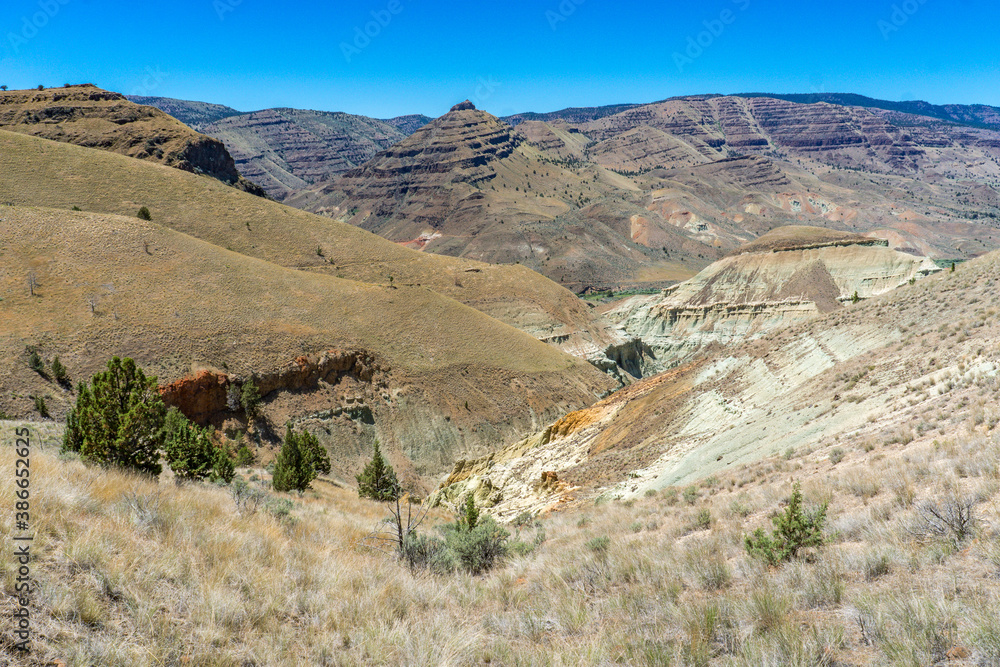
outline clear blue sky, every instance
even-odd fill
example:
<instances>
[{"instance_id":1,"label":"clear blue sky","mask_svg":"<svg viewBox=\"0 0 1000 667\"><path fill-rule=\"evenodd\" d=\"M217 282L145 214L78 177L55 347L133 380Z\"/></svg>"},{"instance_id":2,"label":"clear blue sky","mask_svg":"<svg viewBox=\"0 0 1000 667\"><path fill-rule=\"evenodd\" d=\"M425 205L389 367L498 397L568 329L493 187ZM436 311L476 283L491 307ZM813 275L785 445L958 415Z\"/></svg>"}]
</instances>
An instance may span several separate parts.
<instances>
[{"instance_id":1,"label":"clear blue sky","mask_svg":"<svg viewBox=\"0 0 1000 667\"><path fill-rule=\"evenodd\" d=\"M577 0L431 2L427 0L383 0L278 2L263 0L3 0L0 4L0 83L16 88L90 82L115 91L218 102L244 111L277 106L346 111L379 117L418 113L436 116L467 97L495 115L624 102L646 102L683 94L753 92L853 92L886 99L922 99L936 103L984 103L1000 106L1000 4L994 0L852 0L830 1L704 0L700 2Z\"/></svg>"}]
</instances>

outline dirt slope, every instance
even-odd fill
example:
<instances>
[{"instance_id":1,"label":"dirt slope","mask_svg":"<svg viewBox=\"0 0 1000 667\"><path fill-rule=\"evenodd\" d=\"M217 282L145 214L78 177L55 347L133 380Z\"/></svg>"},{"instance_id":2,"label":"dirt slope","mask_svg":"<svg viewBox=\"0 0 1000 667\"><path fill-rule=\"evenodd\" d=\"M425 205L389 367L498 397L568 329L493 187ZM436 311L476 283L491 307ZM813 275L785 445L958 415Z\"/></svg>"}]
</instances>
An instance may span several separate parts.
<instances>
[{"instance_id":1,"label":"dirt slope","mask_svg":"<svg viewBox=\"0 0 1000 667\"><path fill-rule=\"evenodd\" d=\"M133 216L141 205L150 208L153 221L215 245L283 266L380 285L408 285L426 287L584 356L598 353L617 340L609 325L569 291L522 266L498 267L473 261L415 252L354 227L242 193L210 180L110 153L0 131L0 201L67 209L77 206L86 211Z\"/></svg>"}]
</instances>

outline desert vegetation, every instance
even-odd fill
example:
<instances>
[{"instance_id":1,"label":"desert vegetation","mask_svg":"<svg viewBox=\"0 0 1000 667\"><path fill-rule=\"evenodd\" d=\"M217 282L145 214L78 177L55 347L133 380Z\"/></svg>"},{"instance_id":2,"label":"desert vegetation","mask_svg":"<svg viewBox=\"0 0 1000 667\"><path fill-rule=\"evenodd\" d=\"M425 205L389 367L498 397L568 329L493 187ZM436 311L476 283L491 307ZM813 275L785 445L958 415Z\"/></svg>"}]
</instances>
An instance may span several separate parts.
<instances>
[{"instance_id":1,"label":"desert vegetation","mask_svg":"<svg viewBox=\"0 0 1000 667\"><path fill-rule=\"evenodd\" d=\"M835 467L824 448L744 466L684 493L672 487L631 501L589 500L542 517L523 517L502 528L466 503L459 518L444 508L422 508L424 524L403 555L372 548L368 536L386 517L387 503L359 498L356 491L317 481L301 495L275 492L264 469L244 469L231 486L173 484L123 470L84 465L74 454L59 454L54 443L34 455L38 478L47 480L37 514L39 661L60 658L71 664L409 664L864 665L995 664L1000 658L1000 514L1000 437L982 429L944 440L930 438L858 448ZM793 559L771 563L748 552L745 540L780 517L815 516L825 506L822 540L804 544ZM461 541L485 524L505 545L491 568L463 567ZM11 474L13 452L0 449L0 474ZM9 487L0 492L2 506L12 507ZM541 527L542 539L529 537L534 526Z\"/></svg>"}]
</instances>

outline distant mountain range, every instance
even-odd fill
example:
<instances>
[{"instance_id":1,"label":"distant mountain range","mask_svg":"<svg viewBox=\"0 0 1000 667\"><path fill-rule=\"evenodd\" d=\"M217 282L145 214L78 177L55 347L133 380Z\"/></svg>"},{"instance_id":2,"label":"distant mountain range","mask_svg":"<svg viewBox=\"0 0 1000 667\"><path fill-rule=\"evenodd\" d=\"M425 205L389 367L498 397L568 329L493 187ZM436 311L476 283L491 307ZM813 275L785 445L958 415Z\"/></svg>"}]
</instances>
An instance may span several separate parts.
<instances>
[{"instance_id":1,"label":"distant mountain range","mask_svg":"<svg viewBox=\"0 0 1000 667\"><path fill-rule=\"evenodd\" d=\"M766 97L804 104L813 104L821 102L843 106L854 106L877 109L933 118L968 126L1000 130L1000 108L986 105L936 105L921 101L904 101L898 102L875 99L861 95L846 93L779 94L763 93L745 93L736 96L743 97Z\"/></svg>"},{"instance_id":2,"label":"distant mountain range","mask_svg":"<svg viewBox=\"0 0 1000 667\"><path fill-rule=\"evenodd\" d=\"M465 104L433 122L420 115L381 120L344 113L275 108L246 114L220 105L141 97L225 143L242 173L280 201L357 225L420 250L501 263L519 262L575 290L654 289L688 277L727 252L778 226L807 223L852 232L876 232L904 251L938 257L970 257L1000 245L1000 109L983 105L933 105L922 102L890 102L851 94L821 93L804 95L749 94L689 96L652 103L569 108L545 113L522 113L500 119Z\"/></svg>"},{"instance_id":3,"label":"distant mountain range","mask_svg":"<svg viewBox=\"0 0 1000 667\"><path fill-rule=\"evenodd\" d=\"M263 188L272 197L280 201L292 191L344 172L365 162L377 153L404 138L432 119L418 114L382 120L347 113L278 108L244 112L221 105L159 97L129 96L130 100L138 104L156 107L202 133L223 141L232 155L240 172Z\"/></svg>"}]
</instances>

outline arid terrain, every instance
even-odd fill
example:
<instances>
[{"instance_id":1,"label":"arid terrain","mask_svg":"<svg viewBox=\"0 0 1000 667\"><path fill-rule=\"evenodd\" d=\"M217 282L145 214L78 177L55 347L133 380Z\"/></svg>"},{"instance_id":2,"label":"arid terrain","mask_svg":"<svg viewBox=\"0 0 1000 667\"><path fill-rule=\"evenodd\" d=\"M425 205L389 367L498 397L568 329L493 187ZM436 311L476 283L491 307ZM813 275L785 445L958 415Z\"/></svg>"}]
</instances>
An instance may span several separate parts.
<instances>
[{"instance_id":1,"label":"arid terrain","mask_svg":"<svg viewBox=\"0 0 1000 667\"><path fill-rule=\"evenodd\" d=\"M8 628L0 629L0 665L774 665L1000 665L1000 127L994 107L883 102L857 96L701 96L499 118L464 101L436 120L417 115L380 120L350 114L278 108L246 113L218 104L122 95L88 85L0 93L0 476L15 476L14 429L31 432L34 651L17 655ZM168 469L158 478L94 464L60 445L81 387L114 356L130 357L157 379L157 396L209 432L214 447L253 454L231 483L186 481ZM402 511L423 517L422 538L475 528L475 508L509 534L501 558L480 570L420 564L411 542L401 553L374 538L394 504L358 497L376 442L399 477ZM800 484L808 517L826 516L819 541L775 562L748 547L746 538L792 509ZM304 491L279 491L277 467L286 424L314 436L331 463ZM1 560L14 563L15 486L0 485ZM4 566L5 615L17 606L15 569ZM236 398L252 382L262 396L254 420Z\"/></svg>"}]
</instances>

